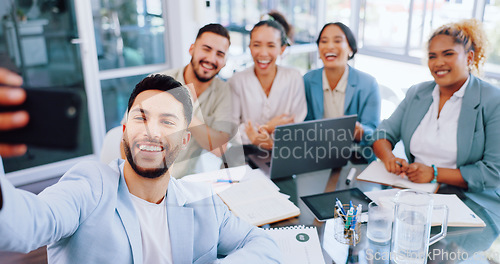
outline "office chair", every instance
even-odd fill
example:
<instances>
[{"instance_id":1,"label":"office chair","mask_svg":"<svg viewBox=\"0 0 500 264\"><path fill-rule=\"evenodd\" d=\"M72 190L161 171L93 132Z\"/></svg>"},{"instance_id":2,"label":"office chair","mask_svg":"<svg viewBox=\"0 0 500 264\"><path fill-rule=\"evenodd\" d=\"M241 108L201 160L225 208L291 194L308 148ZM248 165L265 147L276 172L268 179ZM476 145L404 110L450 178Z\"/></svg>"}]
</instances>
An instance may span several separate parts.
<instances>
[{"instance_id":1,"label":"office chair","mask_svg":"<svg viewBox=\"0 0 500 264\"><path fill-rule=\"evenodd\" d=\"M105 136L102 146L100 154L100 161L106 164L117 158L121 158L120 149L120 143L122 138L123 132L123 127L120 125L108 131Z\"/></svg>"}]
</instances>

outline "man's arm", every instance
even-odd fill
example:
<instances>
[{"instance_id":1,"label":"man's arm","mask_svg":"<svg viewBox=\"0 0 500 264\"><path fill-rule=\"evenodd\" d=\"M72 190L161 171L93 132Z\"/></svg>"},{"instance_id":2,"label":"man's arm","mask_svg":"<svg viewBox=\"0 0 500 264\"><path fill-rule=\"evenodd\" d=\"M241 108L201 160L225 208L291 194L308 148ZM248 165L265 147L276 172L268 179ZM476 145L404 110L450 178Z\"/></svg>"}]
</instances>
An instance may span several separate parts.
<instances>
[{"instance_id":1,"label":"man's arm","mask_svg":"<svg viewBox=\"0 0 500 264\"><path fill-rule=\"evenodd\" d=\"M210 151L218 157L221 157L226 149L227 142L229 141L229 134L212 128L207 125L203 123L197 118L193 116L189 129L197 143L203 148Z\"/></svg>"},{"instance_id":2,"label":"man's arm","mask_svg":"<svg viewBox=\"0 0 500 264\"><path fill-rule=\"evenodd\" d=\"M232 214L227 207L217 195L214 195L213 198L217 208L221 217L219 232L218 254L227 256L223 259L219 259L217 263L281 263L282 259L281 252L279 248L273 239L261 229L251 225Z\"/></svg>"},{"instance_id":3,"label":"man's arm","mask_svg":"<svg viewBox=\"0 0 500 264\"><path fill-rule=\"evenodd\" d=\"M199 106L201 111L201 116L199 116L195 113L189 126L189 129L194 139L202 148L208 150L220 158L224 153L228 142L231 137L232 128L227 128L231 121L231 112L232 108L231 103L231 94L228 84L223 82L217 84L216 91L213 92L210 99L208 99L203 103L205 107ZM195 104L199 103L197 93L192 85L187 85L190 91Z\"/></svg>"},{"instance_id":4,"label":"man's arm","mask_svg":"<svg viewBox=\"0 0 500 264\"><path fill-rule=\"evenodd\" d=\"M59 182L47 188L41 193L37 195L27 191L17 189L9 182L5 176L0 176L0 183L3 203L0 212L0 250L20 252L27 252L48 244L58 241L63 238L70 236L77 230L80 223L85 221L99 203L102 193L102 173L94 163L83 162L68 171Z\"/></svg>"}]
</instances>

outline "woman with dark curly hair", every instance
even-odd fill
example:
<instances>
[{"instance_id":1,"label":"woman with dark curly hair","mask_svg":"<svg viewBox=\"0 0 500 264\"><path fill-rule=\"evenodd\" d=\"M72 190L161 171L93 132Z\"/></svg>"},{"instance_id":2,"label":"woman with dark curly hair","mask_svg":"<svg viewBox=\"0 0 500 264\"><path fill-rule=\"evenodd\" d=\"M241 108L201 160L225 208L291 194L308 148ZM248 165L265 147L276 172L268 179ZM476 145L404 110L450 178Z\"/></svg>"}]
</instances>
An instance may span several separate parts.
<instances>
[{"instance_id":1,"label":"woman with dark curly hair","mask_svg":"<svg viewBox=\"0 0 500 264\"><path fill-rule=\"evenodd\" d=\"M486 58L486 36L480 22L474 19L469 19L441 26L432 34L428 42L428 66L434 80L418 84L410 88L405 98L389 119L383 121L375 133L373 146L375 153L382 161L389 172L406 175L411 181L419 183L434 182L456 186L470 192L483 192L498 189L500 185L500 115L500 89L477 77ZM405 160L394 156L391 150L399 140L403 141L409 163Z\"/></svg>"}]
</instances>

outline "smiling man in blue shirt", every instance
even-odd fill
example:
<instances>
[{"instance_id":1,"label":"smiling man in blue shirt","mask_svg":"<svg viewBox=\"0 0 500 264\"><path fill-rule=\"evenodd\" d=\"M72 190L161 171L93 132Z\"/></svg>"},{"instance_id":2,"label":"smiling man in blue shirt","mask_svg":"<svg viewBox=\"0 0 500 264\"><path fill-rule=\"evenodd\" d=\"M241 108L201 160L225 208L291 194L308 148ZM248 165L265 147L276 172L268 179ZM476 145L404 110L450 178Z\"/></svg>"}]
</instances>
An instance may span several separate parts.
<instances>
[{"instance_id":1,"label":"smiling man in blue shirt","mask_svg":"<svg viewBox=\"0 0 500 264\"><path fill-rule=\"evenodd\" d=\"M204 184L184 182L170 177L169 170L175 166L174 161L177 155L187 144L191 137L187 129L192 115L192 102L188 90L172 78L164 75L153 75L138 83L129 100L127 121L124 127L123 144L127 160L118 159L107 165L91 161L77 164L64 175L61 180L38 195L15 189L4 176L0 176L0 194L4 198L0 207L0 250L27 252L48 244L48 259L50 263L280 263L280 252L274 241L261 230L233 216L212 189Z\"/></svg>"}]
</instances>

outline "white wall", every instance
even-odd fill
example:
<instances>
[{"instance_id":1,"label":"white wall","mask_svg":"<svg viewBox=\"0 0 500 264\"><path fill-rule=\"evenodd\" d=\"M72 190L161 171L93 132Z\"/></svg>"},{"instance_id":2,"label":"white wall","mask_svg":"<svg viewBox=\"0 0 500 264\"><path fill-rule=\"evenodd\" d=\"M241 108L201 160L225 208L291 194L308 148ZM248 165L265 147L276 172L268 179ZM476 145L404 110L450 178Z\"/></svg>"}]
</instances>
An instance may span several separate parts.
<instances>
[{"instance_id":1,"label":"white wall","mask_svg":"<svg viewBox=\"0 0 500 264\"><path fill-rule=\"evenodd\" d=\"M207 24L216 22L216 15L215 2L210 0L210 7L206 7L206 0L185 0L181 1L177 0L165 0L165 4L167 17L167 31L169 42L169 52L172 63L172 67L179 67L185 65L190 61L189 48L194 41L199 28Z\"/></svg>"}]
</instances>

